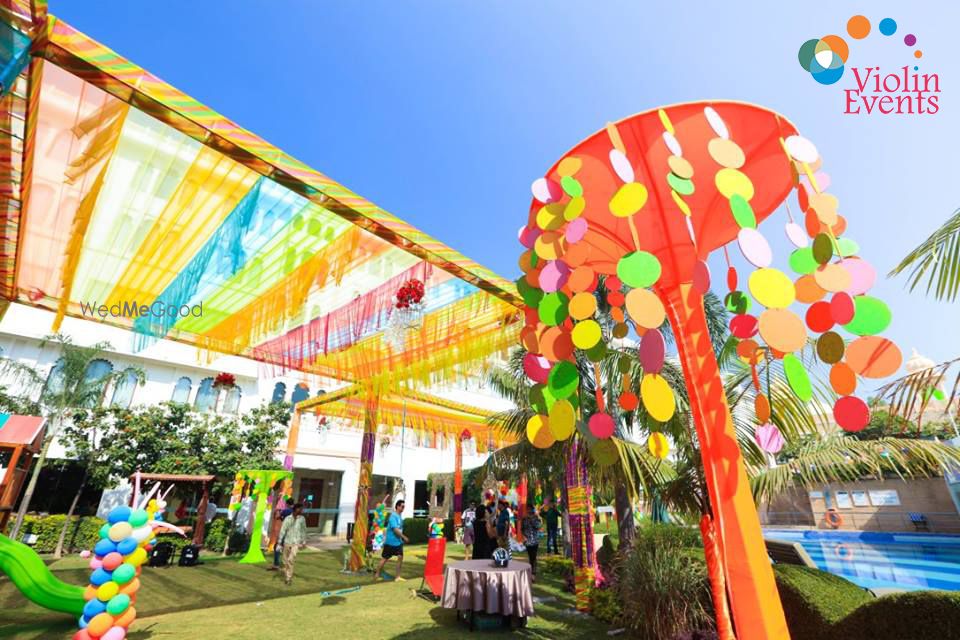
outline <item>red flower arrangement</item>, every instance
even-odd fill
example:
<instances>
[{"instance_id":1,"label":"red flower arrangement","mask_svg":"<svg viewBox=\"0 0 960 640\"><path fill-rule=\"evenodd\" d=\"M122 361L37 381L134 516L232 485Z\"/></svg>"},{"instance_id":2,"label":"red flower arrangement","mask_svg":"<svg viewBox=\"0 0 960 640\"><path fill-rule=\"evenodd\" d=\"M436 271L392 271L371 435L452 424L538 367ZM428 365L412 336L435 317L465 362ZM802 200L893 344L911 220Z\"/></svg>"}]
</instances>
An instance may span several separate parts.
<instances>
[{"instance_id":1,"label":"red flower arrangement","mask_svg":"<svg viewBox=\"0 0 960 640\"><path fill-rule=\"evenodd\" d=\"M418 304L422 301L425 291L423 282L417 279L411 279L404 283L397 292L396 297L396 308L401 309L408 308L412 305Z\"/></svg>"},{"instance_id":2,"label":"red flower arrangement","mask_svg":"<svg viewBox=\"0 0 960 640\"><path fill-rule=\"evenodd\" d=\"M225 387L231 387L235 386L236 382L235 376L233 374L222 372L217 375L212 386L216 388Z\"/></svg>"},{"instance_id":3,"label":"red flower arrangement","mask_svg":"<svg viewBox=\"0 0 960 640\"><path fill-rule=\"evenodd\" d=\"M464 429L462 433L460 435L461 440L467 440L471 438L472 436L471 432L467 429Z\"/></svg>"}]
</instances>

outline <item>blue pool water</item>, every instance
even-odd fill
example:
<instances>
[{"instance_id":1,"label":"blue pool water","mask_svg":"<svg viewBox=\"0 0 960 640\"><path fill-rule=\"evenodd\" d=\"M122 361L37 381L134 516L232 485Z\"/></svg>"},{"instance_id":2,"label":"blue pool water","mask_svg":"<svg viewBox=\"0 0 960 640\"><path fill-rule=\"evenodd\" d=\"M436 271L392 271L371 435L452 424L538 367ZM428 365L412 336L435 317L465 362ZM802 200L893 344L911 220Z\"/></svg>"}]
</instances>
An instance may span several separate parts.
<instances>
[{"instance_id":1,"label":"blue pool water","mask_svg":"<svg viewBox=\"0 0 960 640\"><path fill-rule=\"evenodd\" d=\"M765 538L799 542L805 549L819 568L843 577L863 587L896 587L909 590L936 589L960 591L960 536L916 533L893 533L764 529Z\"/></svg>"}]
</instances>

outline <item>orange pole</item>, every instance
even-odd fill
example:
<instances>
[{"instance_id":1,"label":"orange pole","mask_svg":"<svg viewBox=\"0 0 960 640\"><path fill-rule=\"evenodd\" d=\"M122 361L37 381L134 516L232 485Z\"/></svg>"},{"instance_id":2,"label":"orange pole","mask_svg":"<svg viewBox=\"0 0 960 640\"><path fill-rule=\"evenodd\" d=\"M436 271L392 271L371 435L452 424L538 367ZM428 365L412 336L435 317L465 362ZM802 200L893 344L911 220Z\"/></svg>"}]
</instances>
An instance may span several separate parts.
<instances>
[{"instance_id":1,"label":"orange pole","mask_svg":"<svg viewBox=\"0 0 960 640\"><path fill-rule=\"evenodd\" d=\"M716 535L712 520L708 514L704 514L701 519L700 524L701 533L704 545L705 559L711 587L711 593L715 611L718 636L720 640L735 640L728 604L723 565L716 539Z\"/></svg>"},{"instance_id":2,"label":"orange pole","mask_svg":"<svg viewBox=\"0 0 960 640\"><path fill-rule=\"evenodd\" d=\"M364 420L364 429L360 459L360 474L355 511L355 517L352 542L351 540L349 567L352 572L360 571L366 563L366 545L369 529L368 506L370 489L372 484L372 475L378 419L379 397L371 391L366 401Z\"/></svg>"},{"instance_id":3,"label":"orange pole","mask_svg":"<svg viewBox=\"0 0 960 640\"><path fill-rule=\"evenodd\" d=\"M707 326L701 294L688 282L662 292L676 340L699 442L709 496L716 525L716 535L730 593L730 604L738 636L742 640L788 640L789 634L769 558L764 544L758 515L751 492Z\"/></svg>"},{"instance_id":4,"label":"orange pole","mask_svg":"<svg viewBox=\"0 0 960 640\"><path fill-rule=\"evenodd\" d=\"M463 502L462 498L463 490L462 463L463 448L462 443L462 434L457 434L455 448L454 492L453 504L454 512L453 518L455 530L462 526L462 520Z\"/></svg>"}]
</instances>

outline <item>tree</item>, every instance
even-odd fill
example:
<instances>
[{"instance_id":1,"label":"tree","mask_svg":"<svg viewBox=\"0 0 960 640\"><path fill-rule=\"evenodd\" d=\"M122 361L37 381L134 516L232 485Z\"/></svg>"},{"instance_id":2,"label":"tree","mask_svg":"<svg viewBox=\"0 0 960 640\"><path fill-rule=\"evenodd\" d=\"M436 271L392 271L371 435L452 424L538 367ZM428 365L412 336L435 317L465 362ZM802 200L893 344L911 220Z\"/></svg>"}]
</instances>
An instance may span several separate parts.
<instances>
[{"instance_id":1,"label":"tree","mask_svg":"<svg viewBox=\"0 0 960 640\"><path fill-rule=\"evenodd\" d=\"M55 440L75 409L93 407L101 401L105 389L112 383L116 383L126 376L126 372L111 372L96 376L90 369L90 364L112 348L108 342L100 342L90 346L75 345L70 337L60 334L45 337L40 347L53 343L59 348L60 355L46 384L42 383L43 377L31 367L5 357L0 365L4 374L25 384L28 397L35 389L40 388L39 403L47 420L47 428L42 448L21 501L10 536L16 539L30 505L40 472L45 464L50 445Z\"/></svg>"}]
</instances>

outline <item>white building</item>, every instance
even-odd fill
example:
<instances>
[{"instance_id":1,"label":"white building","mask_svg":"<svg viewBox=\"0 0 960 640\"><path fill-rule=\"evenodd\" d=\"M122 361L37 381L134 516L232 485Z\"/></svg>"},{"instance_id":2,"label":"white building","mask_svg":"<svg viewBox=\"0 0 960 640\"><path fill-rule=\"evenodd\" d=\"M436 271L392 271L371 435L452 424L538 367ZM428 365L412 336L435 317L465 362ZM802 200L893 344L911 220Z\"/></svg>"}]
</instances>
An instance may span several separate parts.
<instances>
[{"instance_id":1,"label":"white building","mask_svg":"<svg viewBox=\"0 0 960 640\"><path fill-rule=\"evenodd\" d=\"M194 347L167 340L158 341L139 352L134 352L132 332L82 319L66 317L60 331L81 346L106 341L113 347L96 366L115 371L137 366L147 374L144 386L118 385L105 391L104 403L118 402L128 406L156 404L175 399L192 405L198 410L225 413L244 412L273 399L300 401L321 391L331 391L342 384L294 372L277 377L270 367L249 359L231 356L206 357ZM358 482L362 433L357 426L333 420L322 425L314 415L303 416L294 463L294 499L307 503L308 525L324 535L343 535L353 521ZM406 494L405 516L410 517L423 500L427 475L436 472L450 473L454 467L454 439L430 438L420 442L413 431L382 430L375 453L373 496L381 496L401 479ZM47 375L53 370L59 353L54 345L41 346L43 338L51 332L52 312L12 304L0 323L0 347L2 355L31 366ZM511 407L509 402L491 395L480 382L452 388L426 390L447 399L495 411ZM237 392L218 395L212 388L214 378L221 372L235 375ZM481 465L488 454L478 454L470 441L463 450L463 469ZM51 457L64 457L64 449L54 444ZM282 460L286 439L279 443L278 459Z\"/></svg>"}]
</instances>

